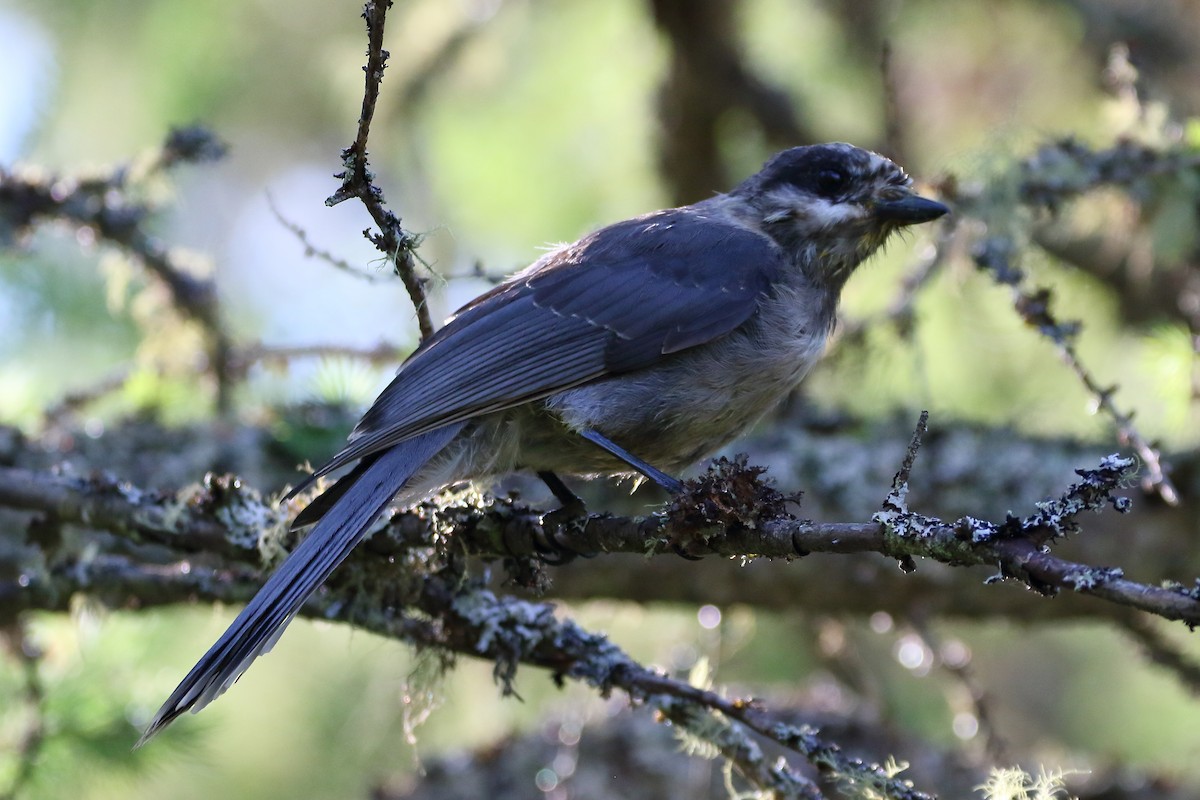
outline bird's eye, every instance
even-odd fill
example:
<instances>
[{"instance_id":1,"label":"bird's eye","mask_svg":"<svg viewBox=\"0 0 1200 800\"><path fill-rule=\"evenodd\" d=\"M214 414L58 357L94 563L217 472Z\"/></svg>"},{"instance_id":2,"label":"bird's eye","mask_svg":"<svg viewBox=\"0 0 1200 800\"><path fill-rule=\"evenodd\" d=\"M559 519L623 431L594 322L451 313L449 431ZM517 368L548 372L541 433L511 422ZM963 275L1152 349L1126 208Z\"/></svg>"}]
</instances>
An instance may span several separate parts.
<instances>
[{"instance_id":1,"label":"bird's eye","mask_svg":"<svg viewBox=\"0 0 1200 800\"><path fill-rule=\"evenodd\" d=\"M825 168L818 172L816 178L816 187L819 193L826 197L835 197L844 191L848 182L848 177L844 171L834 168Z\"/></svg>"}]
</instances>

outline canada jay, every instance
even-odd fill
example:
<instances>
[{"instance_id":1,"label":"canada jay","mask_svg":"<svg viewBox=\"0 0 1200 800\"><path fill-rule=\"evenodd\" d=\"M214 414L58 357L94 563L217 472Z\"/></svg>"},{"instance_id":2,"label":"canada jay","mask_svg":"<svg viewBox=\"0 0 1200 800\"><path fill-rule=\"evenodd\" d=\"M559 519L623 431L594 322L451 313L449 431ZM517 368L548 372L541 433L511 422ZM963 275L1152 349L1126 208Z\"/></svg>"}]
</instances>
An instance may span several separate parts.
<instances>
[{"instance_id":1,"label":"canada jay","mask_svg":"<svg viewBox=\"0 0 1200 800\"><path fill-rule=\"evenodd\" d=\"M454 482L487 479L520 470L538 471L563 490L554 475L644 475L672 492L682 487L674 475L736 438L793 388L821 356L842 288L852 271L902 226L935 220L949 209L914 193L905 171L882 156L843 143L786 149L728 194L619 222L554 251L461 309L409 357L351 434L347 446L291 493L344 466L358 464L297 516L294 526L316 525L182 682L149 723L143 742L187 710L197 711L223 692L275 640L304 603L357 544L394 497L412 501Z\"/></svg>"}]
</instances>

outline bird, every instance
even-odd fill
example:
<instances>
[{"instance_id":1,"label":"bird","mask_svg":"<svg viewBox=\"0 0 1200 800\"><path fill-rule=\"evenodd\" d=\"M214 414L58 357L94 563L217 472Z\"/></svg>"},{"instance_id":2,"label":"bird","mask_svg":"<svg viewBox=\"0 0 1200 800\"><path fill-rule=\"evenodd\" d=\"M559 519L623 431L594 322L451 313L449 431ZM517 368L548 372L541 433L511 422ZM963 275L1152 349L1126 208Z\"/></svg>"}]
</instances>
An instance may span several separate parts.
<instances>
[{"instance_id":1,"label":"bird","mask_svg":"<svg viewBox=\"0 0 1200 800\"><path fill-rule=\"evenodd\" d=\"M857 267L903 227L935 220L950 211L944 204L917 194L906 171L882 155L841 142L784 149L732 190L695 203L617 222L551 251L460 309L410 355L350 434L346 446L290 492L288 499L309 489L318 478L355 465L299 513L292 526L313 528L150 719L138 747L186 711L198 712L233 684L258 656L270 649L300 608L363 538L390 503L416 501L448 485L530 471L541 475L563 503L574 497L557 476L642 476L677 494L683 486L676 475L735 439L791 391L823 354L843 286Z\"/></svg>"}]
</instances>

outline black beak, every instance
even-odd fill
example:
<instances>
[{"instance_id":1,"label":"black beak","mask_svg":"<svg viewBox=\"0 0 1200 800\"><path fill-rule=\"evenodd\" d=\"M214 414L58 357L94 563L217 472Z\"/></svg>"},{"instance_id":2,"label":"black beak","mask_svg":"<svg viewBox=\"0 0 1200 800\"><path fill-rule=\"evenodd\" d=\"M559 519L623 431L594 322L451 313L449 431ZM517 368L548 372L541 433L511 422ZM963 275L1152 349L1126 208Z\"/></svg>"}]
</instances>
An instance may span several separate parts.
<instances>
[{"instance_id":1,"label":"black beak","mask_svg":"<svg viewBox=\"0 0 1200 800\"><path fill-rule=\"evenodd\" d=\"M874 205L874 213L877 219L903 225L915 224L931 221L949 213L949 208L941 203L916 195L910 195L899 199L889 200L879 200Z\"/></svg>"}]
</instances>

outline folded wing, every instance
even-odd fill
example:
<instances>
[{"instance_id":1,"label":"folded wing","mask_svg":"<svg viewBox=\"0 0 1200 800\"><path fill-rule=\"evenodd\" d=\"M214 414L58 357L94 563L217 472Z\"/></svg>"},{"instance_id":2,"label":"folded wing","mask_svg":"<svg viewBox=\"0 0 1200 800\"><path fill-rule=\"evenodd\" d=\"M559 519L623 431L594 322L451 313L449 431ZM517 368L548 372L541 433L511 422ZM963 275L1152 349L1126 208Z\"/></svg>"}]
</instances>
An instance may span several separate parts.
<instances>
[{"instance_id":1,"label":"folded wing","mask_svg":"<svg viewBox=\"0 0 1200 800\"><path fill-rule=\"evenodd\" d=\"M541 259L529 269L466 306L409 358L352 432L349 445L292 493L300 492L317 477L397 443L443 426L545 397L601 378L649 367L672 354L726 335L751 316L784 264L784 255L770 239L740 226L686 208L659 212L605 228Z\"/></svg>"}]
</instances>

